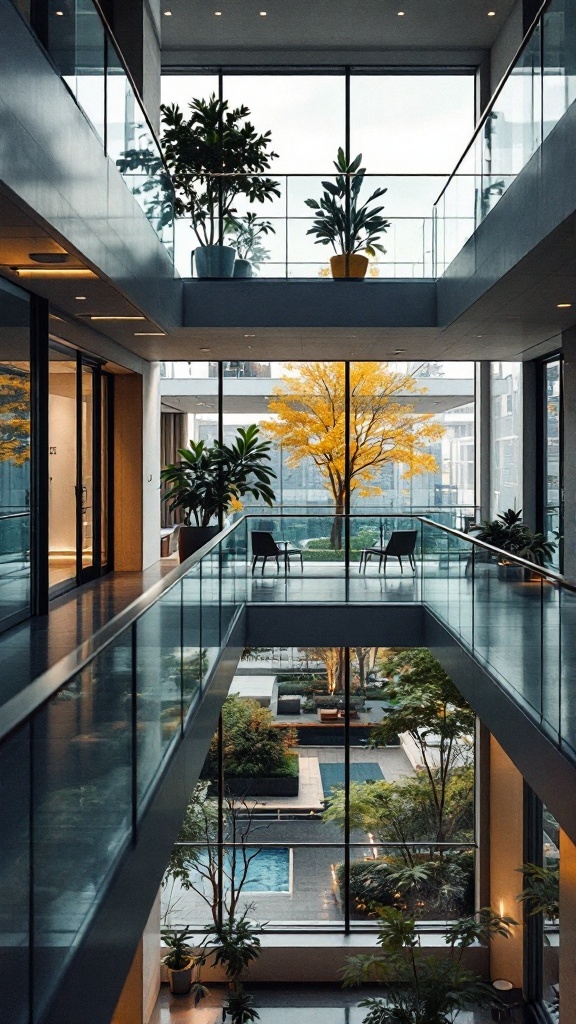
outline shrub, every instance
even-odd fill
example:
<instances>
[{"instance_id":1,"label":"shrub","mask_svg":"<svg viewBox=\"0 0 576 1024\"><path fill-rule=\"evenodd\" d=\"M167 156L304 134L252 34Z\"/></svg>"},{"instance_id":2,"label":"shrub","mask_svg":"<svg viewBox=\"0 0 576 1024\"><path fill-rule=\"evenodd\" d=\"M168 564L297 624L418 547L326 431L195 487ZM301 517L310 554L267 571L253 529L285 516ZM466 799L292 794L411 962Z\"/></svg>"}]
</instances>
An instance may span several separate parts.
<instances>
[{"instance_id":1,"label":"shrub","mask_svg":"<svg viewBox=\"0 0 576 1024\"><path fill-rule=\"evenodd\" d=\"M240 777L265 777L293 774L293 748L297 742L296 730L277 725L269 708L261 707L257 701L231 694L224 702L222 712L224 735L224 767L226 775ZM218 778L217 734L212 741L202 776L214 780Z\"/></svg>"}]
</instances>

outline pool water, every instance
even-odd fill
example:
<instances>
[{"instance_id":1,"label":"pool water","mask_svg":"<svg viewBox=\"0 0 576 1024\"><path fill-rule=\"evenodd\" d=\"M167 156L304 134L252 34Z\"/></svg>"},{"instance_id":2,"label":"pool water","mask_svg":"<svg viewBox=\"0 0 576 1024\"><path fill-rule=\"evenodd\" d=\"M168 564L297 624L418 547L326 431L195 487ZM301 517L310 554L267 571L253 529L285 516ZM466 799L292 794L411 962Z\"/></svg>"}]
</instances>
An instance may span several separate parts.
<instances>
[{"instance_id":1,"label":"pool water","mask_svg":"<svg viewBox=\"0 0 576 1024\"><path fill-rule=\"evenodd\" d=\"M319 764L323 790L325 798L329 797L333 787L344 786L345 782L345 766L343 762L325 762ZM384 777L379 764L375 762L350 763L350 781L362 783L369 781L383 781Z\"/></svg>"},{"instance_id":2,"label":"pool water","mask_svg":"<svg viewBox=\"0 0 576 1024\"><path fill-rule=\"evenodd\" d=\"M243 887L243 891L250 892L290 892L290 850L283 848L267 848L259 851L249 865L246 881ZM248 847L247 852L250 856L256 848Z\"/></svg>"}]
</instances>

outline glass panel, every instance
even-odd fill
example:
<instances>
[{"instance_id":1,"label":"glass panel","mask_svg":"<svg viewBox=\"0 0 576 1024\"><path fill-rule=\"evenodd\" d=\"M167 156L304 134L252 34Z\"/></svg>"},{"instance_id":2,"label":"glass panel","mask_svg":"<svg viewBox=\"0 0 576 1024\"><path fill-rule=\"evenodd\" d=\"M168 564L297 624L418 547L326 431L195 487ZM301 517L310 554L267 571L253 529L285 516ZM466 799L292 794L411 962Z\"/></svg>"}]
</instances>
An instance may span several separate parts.
<instances>
[{"instance_id":1,"label":"glass panel","mask_svg":"<svg viewBox=\"0 0 576 1024\"><path fill-rule=\"evenodd\" d=\"M138 805L141 813L156 783L159 771L171 747L180 737L182 717L182 667L181 610L182 591L180 582L167 591L135 624L137 649L136 660L137 771Z\"/></svg>"},{"instance_id":2,"label":"glass panel","mask_svg":"<svg viewBox=\"0 0 576 1024\"><path fill-rule=\"evenodd\" d=\"M543 15L543 62L544 66L543 83L543 135L545 139L576 97L576 70L574 62L574 54L576 50L576 24L574 20L573 8L569 0L552 0Z\"/></svg>"},{"instance_id":3,"label":"glass panel","mask_svg":"<svg viewBox=\"0 0 576 1024\"><path fill-rule=\"evenodd\" d=\"M576 593L570 590L563 589L560 596L561 604L560 610L561 618L560 638L561 648L561 691L560 698L561 720L561 732L562 742L573 756L576 754L576 704L574 694L574 680L576 676Z\"/></svg>"},{"instance_id":4,"label":"glass panel","mask_svg":"<svg viewBox=\"0 0 576 1024\"><path fill-rule=\"evenodd\" d=\"M91 0L72 0L64 5L58 0L48 0L48 49L59 70L61 75L98 134L100 140L104 142L104 96L105 38L104 27L98 12Z\"/></svg>"},{"instance_id":5,"label":"glass panel","mask_svg":"<svg viewBox=\"0 0 576 1024\"><path fill-rule=\"evenodd\" d=\"M550 564L559 570L560 558L559 538L562 532L562 520L561 497L562 490L560 452L561 420L561 364L559 359L545 363L544 457L544 533L548 539L557 545Z\"/></svg>"},{"instance_id":6,"label":"glass panel","mask_svg":"<svg viewBox=\"0 0 576 1024\"><path fill-rule=\"evenodd\" d=\"M109 437L109 378L103 373L101 379L101 504L101 564L104 568L108 563L109 555L108 545L109 539L109 528L108 509L110 496L109 491Z\"/></svg>"},{"instance_id":7,"label":"glass panel","mask_svg":"<svg viewBox=\"0 0 576 1024\"><path fill-rule=\"evenodd\" d=\"M2 823L2 844L0 850L0 932L2 936L2 984L0 988L0 1019L18 1024L28 1024L30 991L26 979L30 978L29 950L30 938L30 801L30 728L26 726L3 742L0 757L0 819Z\"/></svg>"},{"instance_id":8,"label":"glass panel","mask_svg":"<svg viewBox=\"0 0 576 1024\"><path fill-rule=\"evenodd\" d=\"M77 365L75 359L56 349L50 349L49 378L49 574L50 587L76 579L77 513L76 489L77 485Z\"/></svg>"},{"instance_id":9,"label":"glass panel","mask_svg":"<svg viewBox=\"0 0 576 1024\"><path fill-rule=\"evenodd\" d=\"M559 914L560 832L558 822L547 808L543 806L543 856L542 863L547 875L547 890L550 894L544 914L543 954L543 972L542 987L545 1006L552 1018L558 1018L559 1008L559 973L560 939Z\"/></svg>"},{"instance_id":10,"label":"glass panel","mask_svg":"<svg viewBox=\"0 0 576 1024\"><path fill-rule=\"evenodd\" d=\"M194 706L199 696L202 685L204 675L207 669L207 651L201 645L201 625L202 613L200 603L200 566L196 565L182 580L182 664L183 708L185 716L190 708Z\"/></svg>"},{"instance_id":11,"label":"glass panel","mask_svg":"<svg viewBox=\"0 0 576 1024\"><path fill-rule=\"evenodd\" d=\"M116 641L61 690L34 717L34 928L36 953L35 968L35 1019L39 1018L55 988L72 948L78 943L117 864L117 859L131 835L131 645L129 632Z\"/></svg>"},{"instance_id":12,"label":"glass panel","mask_svg":"<svg viewBox=\"0 0 576 1024\"><path fill-rule=\"evenodd\" d=\"M29 611L30 601L30 367L29 302L27 294L4 282L0 286L0 623L13 615L22 615Z\"/></svg>"},{"instance_id":13,"label":"glass panel","mask_svg":"<svg viewBox=\"0 0 576 1024\"><path fill-rule=\"evenodd\" d=\"M491 517L495 518L501 512L510 508L520 510L522 503L522 363L492 362L491 369L490 401L491 405Z\"/></svg>"},{"instance_id":14,"label":"glass panel","mask_svg":"<svg viewBox=\"0 0 576 1024\"><path fill-rule=\"evenodd\" d=\"M94 371L91 367L82 366L81 431L82 440L81 467L81 558L82 570L92 567L94 563L94 480L93 476L94 452Z\"/></svg>"}]
</instances>

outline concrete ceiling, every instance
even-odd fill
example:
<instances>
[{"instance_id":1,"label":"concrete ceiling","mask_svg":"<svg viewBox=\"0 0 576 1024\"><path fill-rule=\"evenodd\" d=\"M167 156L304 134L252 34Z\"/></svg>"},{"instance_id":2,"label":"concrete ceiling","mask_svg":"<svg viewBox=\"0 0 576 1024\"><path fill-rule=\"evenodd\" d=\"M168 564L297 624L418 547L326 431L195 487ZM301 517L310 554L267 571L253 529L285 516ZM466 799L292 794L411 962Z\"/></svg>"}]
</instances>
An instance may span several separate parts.
<instances>
[{"instance_id":1,"label":"concrete ceiling","mask_svg":"<svg viewBox=\"0 0 576 1024\"><path fill-rule=\"evenodd\" d=\"M286 63L295 63L295 51L334 50L348 51L359 50L379 51L382 64L382 50L445 50L490 49L514 4L514 0L402 0L194 0L162 0L162 51L170 64L170 51L229 51L232 64L235 51L281 51L286 54Z\"/></svg>"}]
</instances>

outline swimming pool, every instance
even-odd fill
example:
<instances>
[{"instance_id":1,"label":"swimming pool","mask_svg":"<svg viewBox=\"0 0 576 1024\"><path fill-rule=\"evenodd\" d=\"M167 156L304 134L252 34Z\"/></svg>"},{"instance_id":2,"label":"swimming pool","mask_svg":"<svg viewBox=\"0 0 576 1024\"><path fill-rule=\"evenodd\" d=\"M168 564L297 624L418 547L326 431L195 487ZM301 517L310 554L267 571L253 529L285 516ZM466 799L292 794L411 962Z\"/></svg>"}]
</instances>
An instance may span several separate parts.
<instances>
[{"instance_id":1,"label":"swimming pool","mask_svg":"<svg viewBox=\"0 0 576 1024\"><path fill-rule=\"evenodd\" d=\"M289 893L291 889L291 848L273 847L260 849L256 846L245 846L246 856L251 858L242 891L252 893ZM226 889L230 887L232 868L232 860L231 851L227 850L224 868ZM192 871L191 878L193 885L200 891L209 891L201 872ZM236 853L235 878L239 879L243 874L244 862L241 850L237 848ZM203 853L199 859L205 868L208 863L207 855Z\"/></svg>"}]
</instances>

